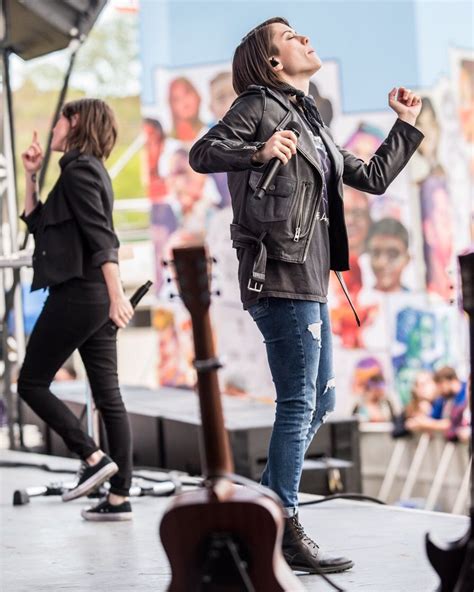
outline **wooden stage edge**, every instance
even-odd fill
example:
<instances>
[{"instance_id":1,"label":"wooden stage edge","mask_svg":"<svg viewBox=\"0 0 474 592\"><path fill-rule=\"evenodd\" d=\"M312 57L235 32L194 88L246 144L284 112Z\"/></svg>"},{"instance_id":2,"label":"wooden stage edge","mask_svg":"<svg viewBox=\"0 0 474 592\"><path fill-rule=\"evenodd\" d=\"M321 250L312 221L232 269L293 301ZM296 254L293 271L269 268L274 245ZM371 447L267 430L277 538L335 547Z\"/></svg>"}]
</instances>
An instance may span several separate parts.
<instances>
[{"instance_id":1,"label":"wooden stage edge","mask_svg":"<svg viewBox=\"0 0 474 592\"><path fill-rule=\"evenodd\" d=\"M63 480L70 481L72 476L46 472L33 468L1 468L0 527L0 589L4 592L107 592L165 592L170 578L169 565L158 538L158 523L169 502L168 498L132 498L134 518L131 523L89 523L81 519L80 510L91 502L83 499L64 504L58 497L33 498L28 505L15 507L11 504L14 490ZM301 519L307 530L326 550L343 554L355 560L355 567L348 572L331 576L338 585L348 592L433 592L437 585L437 577L425 557L424 537L427 530L444 540L456 539L467 530L468 517L341 500L300 508ZM0 450L0 461L36 463L66 470L77 467L77 460ZM326 592L333 589L318 576L301 574L300 579L307 591Z\"/></svg>"}]
</instances>

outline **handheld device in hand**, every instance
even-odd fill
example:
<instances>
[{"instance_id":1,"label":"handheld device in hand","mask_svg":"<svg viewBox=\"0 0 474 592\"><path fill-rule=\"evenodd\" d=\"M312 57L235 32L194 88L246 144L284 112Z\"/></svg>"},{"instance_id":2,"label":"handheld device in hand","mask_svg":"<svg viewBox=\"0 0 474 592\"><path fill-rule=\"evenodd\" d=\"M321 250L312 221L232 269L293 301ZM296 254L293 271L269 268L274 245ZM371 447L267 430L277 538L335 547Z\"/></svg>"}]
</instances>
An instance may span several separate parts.
<instances>
[{"instance_id":1,"label":"handheld device in hand","mask_svg":"<svg viewBox=\"0 0 474 592\"><path fill-rule=\"evenodd\" d=\"M145 294L146 294L153 283L154 282L148 281L138 288L133 294L130 298L130 302L134 310L138 304ZM107 323L107 328L110 333L116 332L119 328L113 321L109 319Z\"/></svg>"}]
</instances>

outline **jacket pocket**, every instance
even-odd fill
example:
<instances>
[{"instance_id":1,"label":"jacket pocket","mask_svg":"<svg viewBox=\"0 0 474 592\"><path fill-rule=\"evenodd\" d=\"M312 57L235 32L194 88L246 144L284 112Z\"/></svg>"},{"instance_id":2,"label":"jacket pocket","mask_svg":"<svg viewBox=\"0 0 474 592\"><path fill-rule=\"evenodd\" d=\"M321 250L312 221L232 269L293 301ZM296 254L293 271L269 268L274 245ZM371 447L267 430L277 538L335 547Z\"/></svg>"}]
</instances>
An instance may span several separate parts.
<instances>
[{"instance_id":1,"label":"jacket pocket","mask_svg":"<svg viewBox=\"0 0 474 592\"><path fill-rule=\"evenodd\" d=\"M47 201L44 207L44 214L43 221L45 227L57 225L73 220L74 216L68 204L64 198L64 196L57 195L53 195Z\"/></svg>"},{"instance_id":2,"label":"jacket pocket","mask_svg":"<svg viewBox=\"0 0 474 592\"><path fill-rule=\"evenodd\" d=\"M44 226L36 246L36 255L42 259L44 265L48 266L57 273L61 274L70 272L72 270L79 271L82 275L83 253L83 247L76 221L72 215L63 212L63 215L49 216L44 222Z\"/></svg>"},{"instance_id":3,"label":"jacket pocket","mask_svg":"<svg viewBox=\"0 0 474 592\"><path fill-rule=\"evenodd\" d=\"M265 196L260 200L253 198L253 193L256 189L260 181L263 174L262 172L252 171L249 176L248 184L251 190L247 200L247 212L250 216L263 223L270 222L276 222L286 220L289 214L296 184L294 179L280 175L277 176L269 187Z\"/></svg>"}]
</instances>

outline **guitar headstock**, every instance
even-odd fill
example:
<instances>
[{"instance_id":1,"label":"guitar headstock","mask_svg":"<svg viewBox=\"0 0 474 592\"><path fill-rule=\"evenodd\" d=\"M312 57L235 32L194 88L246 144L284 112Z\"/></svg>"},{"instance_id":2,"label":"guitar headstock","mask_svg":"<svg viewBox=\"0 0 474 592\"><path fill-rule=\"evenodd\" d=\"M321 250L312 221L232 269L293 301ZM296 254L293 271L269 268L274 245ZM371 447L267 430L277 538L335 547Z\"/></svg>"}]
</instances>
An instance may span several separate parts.
<instances>
[{"instance_id":1,"label":"guitar headstock","mask_svg":"<svg viewBox=\"0 0 474 592\"><path fill-rule=\"evenodd\" d=\"M209 309L211 300L210 285L210 260L205 247L203 244L189 246L177 247L172 250L177 283L180 295L192 318L199 318Z\"/></svg>"}]
</instances>

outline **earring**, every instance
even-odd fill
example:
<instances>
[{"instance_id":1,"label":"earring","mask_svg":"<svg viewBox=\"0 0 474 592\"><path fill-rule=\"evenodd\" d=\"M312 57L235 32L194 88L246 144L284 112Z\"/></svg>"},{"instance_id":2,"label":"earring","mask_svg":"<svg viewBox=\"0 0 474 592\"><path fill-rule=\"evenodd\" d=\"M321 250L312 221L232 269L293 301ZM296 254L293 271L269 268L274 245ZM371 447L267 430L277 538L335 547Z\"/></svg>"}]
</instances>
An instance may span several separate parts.
<instances>
[{"instance_id":1,"label":"earring","mask_svg":"<svg viewBox=\"0 0 474 592\"><path fill-rule=\"evenodd\" d=\"M279 63L276 59L272 57L271 59L270 57L270 62L273 67L275 67L280 64Z\"/></svg>"}]
</instances>

